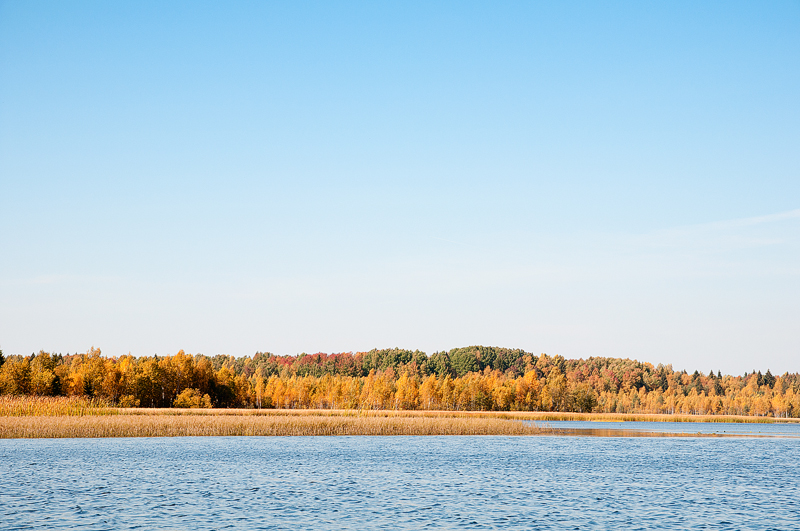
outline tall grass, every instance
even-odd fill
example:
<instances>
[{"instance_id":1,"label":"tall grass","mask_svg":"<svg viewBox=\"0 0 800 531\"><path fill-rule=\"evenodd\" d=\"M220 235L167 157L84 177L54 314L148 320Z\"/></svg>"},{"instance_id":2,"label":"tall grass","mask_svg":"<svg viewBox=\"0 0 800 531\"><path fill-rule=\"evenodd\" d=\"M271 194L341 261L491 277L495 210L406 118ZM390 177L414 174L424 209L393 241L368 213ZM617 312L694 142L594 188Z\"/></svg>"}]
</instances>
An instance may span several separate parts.
<instances>
[{"instance_id":1,"label":"tall grass","mask_svg":"<svg viewBox=\"0 0 800 531\"><path fill-rule=\"evenodd\" d=\"M533 425L500 419L482 418L370 417L307 415L303 416L225 415L116 415L112 416L58 417L0 417L0 438L158 437L177 436L302 436L389 435L536 435L548 431Z\"/></svg>"},{"instance_id":2,"label":"tall grass","mask_svg":"<svg viewBox=\"0 0 800 531\"><path fill-rule=\"evenodd\" d=\"M702 415L680 414L647 414L587 413L553 412L527 412L522 414L531 420L548 421L574 421L617 422L691 422L714 423L755 423L762 424L785 423L800 423L800 418L784 418L735 415Z\"/></svg>"},{"instance_id":3,"label":"tall grass","mask_svg":"<svg viewBox=\"0 0 800 531\"><path fill-rule=\"evenodd\" d=\"M673 422L796 422L800 419L783 419L713 415L700 416L686 415L521 412L381 410L204 409L168 409L118 408L100 400L77 397L22 397L0 396L0 438L157 437L167 436L316 435L532 435L553 433L568 434L563 430L553 430L546 422L559 420Z\"/></svg>"},{"instance_id":4,"label":"tall grass","mask_svg":"<svg viewBox=\"0 0 800 531\"><path fill-rule=\"evenodd\" d=\"M376 417L476 418L488 418L514 420L547 421L659 422L706 422L729 423L800 423L800 419L765 417L722 415L655 414L584 413L558 412L490 411L396 410L340 409L225 409L143 408L119 409L121 414L134 415L171 415L175 416L198 415L214 416L225 415L284 416L305 416L310 415L327 416Z\"/></svg>"},{"instance_id":5,"label":"tall grass","mask_svg":"<svg viewBox=\"0 0 800 531\"><path fill-rule=\"evenodd\" d=\"M118 414L119 410L111 407L109 403L99 399L82 397L53 397L31 396L13 396L5 395L0 397L0 417L39 417L66 416L111 415Z\"/></svg>"},{"instance_id":6,"label":"tall grass","mask_svg":"<svg viewBox=\"0 0 800 531\"><path fill-rule=\"evenodd\" d=\"M634 421L643 422L712 422L735 423L800 423L800 418L786 418L722 415L654 414L585 413L559 412L491 411L388 410L348 409L251 409L157 408L119 408L108 402L97 398L77 397L12 396L0 394L0 417L43 416L89 416L122 415L145 416L161 415L176 416L222 416L226 415L243 416L308 416L337 417L341 416L356 417L484 418L541 421L595 421L618 422Z\"/></svg>"}]
</instances>

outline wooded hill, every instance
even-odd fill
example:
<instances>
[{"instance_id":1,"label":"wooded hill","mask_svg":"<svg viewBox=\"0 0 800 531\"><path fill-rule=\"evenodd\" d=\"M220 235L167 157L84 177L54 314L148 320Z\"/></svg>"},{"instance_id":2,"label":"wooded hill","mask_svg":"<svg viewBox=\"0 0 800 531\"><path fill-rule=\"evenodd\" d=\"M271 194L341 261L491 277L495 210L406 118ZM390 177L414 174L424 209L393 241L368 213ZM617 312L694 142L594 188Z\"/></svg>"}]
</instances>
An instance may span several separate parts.
<instances>
[{"instance_id":1,"label":"wooded hill","mask_svg":"<svg viewBox=\"0 0 800 531\"><path fill-rule=\"evenodd\" d=\"M114 405L146 407L235 407L573 411L585 412L723 414L800 417L800 376L796 373L774 376L768 371L737 376L673 370L671 366L618 358L566 359L560 356L536 355L517 349L475 346L432 353L399 349L372 350L368 352L282 356L259 352L251 357L189 355L181 351L172 356L135 357L128 355L115 358L104 357L95 347L83 354L65 355L42 352L28 356L0 356L0 395L85 396L105 400Z\"/></svg>"}]
</instances>

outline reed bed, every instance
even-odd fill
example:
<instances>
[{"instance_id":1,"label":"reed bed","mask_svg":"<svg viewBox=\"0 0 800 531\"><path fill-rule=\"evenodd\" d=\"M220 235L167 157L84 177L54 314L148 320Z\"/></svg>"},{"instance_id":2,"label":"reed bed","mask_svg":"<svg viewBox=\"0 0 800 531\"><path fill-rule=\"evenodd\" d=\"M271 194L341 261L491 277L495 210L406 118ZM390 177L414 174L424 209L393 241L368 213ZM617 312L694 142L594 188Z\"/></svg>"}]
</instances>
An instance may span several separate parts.
<instances>
[{"instance_id":1,"label":"reed bed","mask_svg":"<svg viewBox=\"0 0 800 531\"><path fill-rule=\"evenodd\" d=\"M350 435L534 435L560 433L564 430L551 429L546 422L560 420L622 422L630 421L651 422L715 422L754 423L799 422L800 419L783 419L741 416L526 412L459 411L287 409L179 409L118 408L101 401L79 397L18 397L0 396L0 438L156 437L177 436L247 436Z\"/></svg>"},{"instance_id":2,"label":"reed bed","mask_svg":"<svg viewBox=\"0 0 800 531\"><path fill-rule=\"evenodd\" d=\"M691 422L714 423L757 423L761 424L784 423L800 423L800 419L796 418L769 417L736 415L704 415L682 414L647 414L587 413L552 412L522 412L526 419L542 421L583 421L606 422ZM517 412L511 412L513 416Z\"/></svg>"},{"instance_id":3,"label":"reed bed","mask_svg":"<svg viewBox=\"0 0 800 531\"><path fill-rule=\"evenodd\" d=\"M118 413L128 415L168 415L181 416L192 415L209 416L232 415L275 416L305 416L309 415L324 416L381 417L387 418L394 417L453 418L488 418L512 420L552 421L643 422L707 422L730 423L800 423L800 419L767 417L720 415L656 414L577 413L502 411L463 411L419 410L312 409L228 409L134 408L120 409Z\"/></svg>"},{"instance_id":4,"label":"reed bed","mask_svg":"<svg viewBox=\"0 0 800 531\"><path fill-rule=\"evenodd\" d=\"M32 396L18 396L2 395L0 399L0 417L22 417L61 416L114 415L119 414L119 409L111 407L109 403L99 399L82 397L54 397Z\"/></svg>"},{"instance_id":5,"label":"reed bed","mask_svg":"<svg viewBox=\"0 0 800 531\"><path fill-rule=\"evenodd\" d=\"M117 415L113 416L21 417L0 417L0 438L88 438L113 437L228 436L335 436L358 435L378 436L405 435L538 435L553 431L531 424L491 418L459 418L346 416L226 415Z\"/></svg>"}]
</instances>

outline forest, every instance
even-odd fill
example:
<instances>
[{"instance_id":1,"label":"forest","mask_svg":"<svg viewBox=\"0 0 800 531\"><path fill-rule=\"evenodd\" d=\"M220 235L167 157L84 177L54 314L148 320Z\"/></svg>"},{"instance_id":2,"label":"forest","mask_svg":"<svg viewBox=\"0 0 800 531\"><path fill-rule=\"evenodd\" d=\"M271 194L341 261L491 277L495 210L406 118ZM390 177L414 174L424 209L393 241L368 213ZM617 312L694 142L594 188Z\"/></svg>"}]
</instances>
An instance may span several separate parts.
<instances>
[{"instance_id":1,"label":"forest","mask_svg":"<svg viewBox=\"0 0 800 531\"><path fill-rule=\"evenodd\" d=\"M671 366L618 358L566 359L560 356L536 355L517 349L475 346L427 354L423 352L398 349L375 349L368 352L282 356L259 352L251 357L190 355L182 351L170 356L106 357L94 346L86 353L61 355L42 351L26 356L0 354L0 394L22 396L73 396L94 398L119 407L163 408L168 407L320 409L597 412L800 417L800 373L786 373L780 376L755 371L739 376L673 370Z\"/></svg>"}]
</instances>

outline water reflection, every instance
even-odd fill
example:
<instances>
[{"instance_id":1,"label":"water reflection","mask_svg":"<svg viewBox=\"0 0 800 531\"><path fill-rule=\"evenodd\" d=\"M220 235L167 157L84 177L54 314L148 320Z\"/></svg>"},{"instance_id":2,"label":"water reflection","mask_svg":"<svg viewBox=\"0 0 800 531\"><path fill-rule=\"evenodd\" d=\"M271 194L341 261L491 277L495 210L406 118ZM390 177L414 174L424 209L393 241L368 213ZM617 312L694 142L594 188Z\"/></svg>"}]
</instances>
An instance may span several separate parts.
<instances>
[{"instance_id":1,"label":"water reflection","mask_svg":"<svg viewBox=\"0 0 800 531\"><path fill-rule=\"evenodd\" d=\"M699 422L695 423L679 422L605 422L583 421L553 421L545 423L536 423L556 435L566 435L609 437L785 437L800 438L800 423L722 423Z\"/></svg>"}]
</instances>

